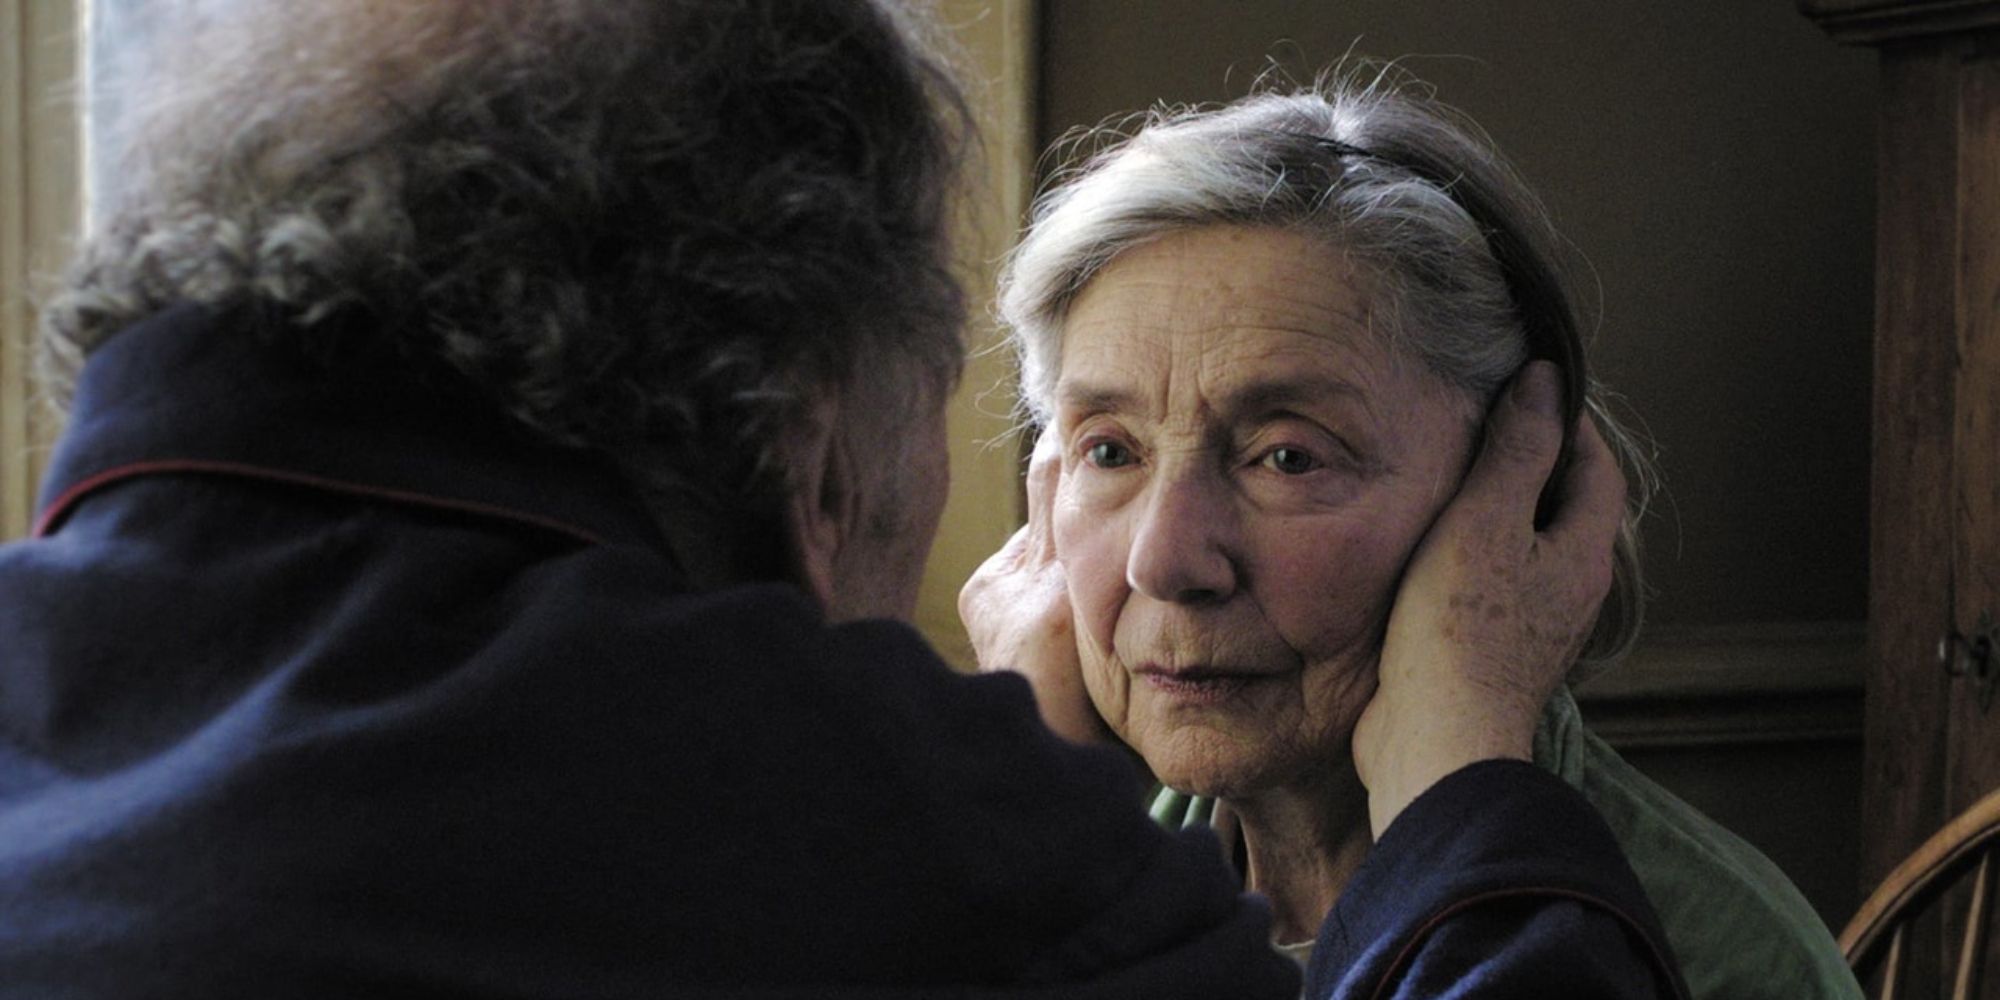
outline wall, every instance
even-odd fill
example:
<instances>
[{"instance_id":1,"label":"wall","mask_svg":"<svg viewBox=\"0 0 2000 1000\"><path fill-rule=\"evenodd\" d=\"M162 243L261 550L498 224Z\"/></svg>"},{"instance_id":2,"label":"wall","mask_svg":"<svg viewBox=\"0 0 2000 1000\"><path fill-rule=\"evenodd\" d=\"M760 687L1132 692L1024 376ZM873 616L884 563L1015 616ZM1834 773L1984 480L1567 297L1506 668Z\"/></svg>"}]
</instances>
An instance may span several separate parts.
<instances>
[{"instance_id":1,"label":"wall","mask_svg":"<svg viewBox=\"0 0 2000 1000\"><path fill-rule=\"evenodd\" d=\"M31 292L37 276L57 265L76 227L80 194L77 181L80 150L72 79L77 50L71 0L0 0L0 539L16 537L28 529L36 485L55 431L53 415L36 401L29 382Z\"/></svg>"},{"instance_id":2,"label":"wall","mask_svg":"<svg viewBox=\"0 0 2000 1000\"><path fill-rule=\"evenodd\" d=\"M1015 229L1026 208L1033 162L1038 150L1032 129L1035 70L1036 9L1033 0L942 0L938 10L960 47L974 112L982 133L981 156L974 169L959 240L960 270L971 305L966 335L972 354L948 413L952 490L929 558L916 612L916 624L946 659L961 669L972 669L974 661L955 607L958 590L977 566L1006 540L1020 520L1018 445L1012 433L1012 359L998 347L991 302L999 259L1012 244Z\"/></svg>"},{"instance_id":3,"label":"wall","mask_svg":"<svg viewBox=\"0 0 2000 1000\"><path fill-rule=\"evenodd\" d=\"M1652 432L1667 489L1645 527L1653 596L1650 639L1632 661L1582 692L1586 717L1648 771L1760 845L1791 872L1835 928L1855 906L1862 630L1865 613L1869 345L1872 275L1874 62L1871 52L1838 48L1784 0L1679 0L1673 3L1603 3L1598 0L1323 0L1311 3L1270 0L1049 0L1043 8L1039 133L1046 144L1074 127L1157 103L1219 101L1243 94L1273 64L1301 79L1351 53L1396 58L1483 125L1543 196L1558 226L1595 271L1603 308L1593 365Z\"/></svg>"}]
</instances>

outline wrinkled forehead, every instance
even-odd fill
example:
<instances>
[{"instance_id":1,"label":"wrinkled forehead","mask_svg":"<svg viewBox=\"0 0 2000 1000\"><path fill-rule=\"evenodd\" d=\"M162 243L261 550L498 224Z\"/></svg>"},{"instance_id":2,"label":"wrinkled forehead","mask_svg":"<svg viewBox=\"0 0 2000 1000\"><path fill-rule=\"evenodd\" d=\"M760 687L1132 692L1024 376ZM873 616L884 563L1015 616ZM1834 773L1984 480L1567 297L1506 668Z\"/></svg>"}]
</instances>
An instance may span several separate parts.
<instances>
[{"instance_id":1,"label":"wrinkled forehead","mask_svg":"<svg viewBox=\"0 0 2000 1000\"><path fill-rule=\"evenodd\" d=\"M1314 237L1285 230L1211 227L1171 235L1124 252L1096 275L1074 300L1064 325L1054 403L1056 410L1145 409L1163 414L1219 405L1223 400L1274 405L1316 395L1341 398L1374 411L1428 383L1444 388L1411 353L1399 348L1390 318L1381 313L1369 273L1342 252Z\"/></svg>"}]
</instances>

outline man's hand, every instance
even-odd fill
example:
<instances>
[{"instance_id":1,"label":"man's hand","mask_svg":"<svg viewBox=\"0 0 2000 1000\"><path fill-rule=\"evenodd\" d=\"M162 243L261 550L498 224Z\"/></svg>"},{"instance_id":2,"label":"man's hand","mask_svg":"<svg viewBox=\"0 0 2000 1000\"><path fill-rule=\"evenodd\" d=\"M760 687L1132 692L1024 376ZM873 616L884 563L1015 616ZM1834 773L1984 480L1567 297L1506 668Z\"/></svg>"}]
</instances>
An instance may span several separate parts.
<instances>
[{"instance_id":1,"label":"man's hand","mask_svg":"<svg viewBox=\"0 0 2000 1000\"><path fill-rule=\"evenodd\" d=\"M1421 542L1402 581L1389 621L1376 693L1356 726L1353 743L1355 765L1369 791L1371 825L1378 838L1405 806L1439 779L1467 764L1493 758L1529 759L1538 716L1584 644L1611 583L1614 541L1624 512L1625 483L1613 455L1586 415L1578 419L1572 463L1560 490L1561 505L1542 532L1534 528L1536 501L1562 446L1556 371L1544 361L1525 367L1489 418L1485 442L1463 486Z\"/></svg>"},{"instance_id":2,"label":"man's hand","mask_svg":"<svg viewBox=\"0 0 2000 1000\"><path fill-rule=\"evenodd\" d=\"M1051 522L1061 466L1058 441L1052 431L1045 431L1037 441L1027 477L1028 522L972 575L959 594L959 612L966 627L981 671L1013 670L1023 674L1030 683L1044 721L1055 733L1078 743L1110 738L1083 685L1064 570L1056 559Z\"/></svg>"}]
</instances>

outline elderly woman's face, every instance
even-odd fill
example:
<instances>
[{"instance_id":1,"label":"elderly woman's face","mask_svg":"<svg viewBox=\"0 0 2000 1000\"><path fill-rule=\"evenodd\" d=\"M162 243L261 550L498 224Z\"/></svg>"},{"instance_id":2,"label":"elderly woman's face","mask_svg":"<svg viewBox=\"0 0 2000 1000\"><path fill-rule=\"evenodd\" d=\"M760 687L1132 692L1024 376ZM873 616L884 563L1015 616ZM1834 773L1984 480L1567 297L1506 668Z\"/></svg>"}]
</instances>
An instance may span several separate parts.
<instances>
[{"instance_id":1,"label":"elderly woman's face","mask_svg":"<svg viewBox=\"0 0 2000 1000\"><path fill-rule=\"evenodd\" d=\"M1054 519L1058 554L1068 575L1086 687L1108 724L1171 786L1206 794L1240 795L1330 772L1346 760L1352 728L1373 690L1382 630L1402 568L1428 525L1455 490L1471 448L1474 405L1389 343L1372 311L1367 282L1336 252L1298 233L1213 226L1181 233L1121 254L1082 291L1067 319L1055 404L1064 460Z\"/></svg>"}]
</instances>

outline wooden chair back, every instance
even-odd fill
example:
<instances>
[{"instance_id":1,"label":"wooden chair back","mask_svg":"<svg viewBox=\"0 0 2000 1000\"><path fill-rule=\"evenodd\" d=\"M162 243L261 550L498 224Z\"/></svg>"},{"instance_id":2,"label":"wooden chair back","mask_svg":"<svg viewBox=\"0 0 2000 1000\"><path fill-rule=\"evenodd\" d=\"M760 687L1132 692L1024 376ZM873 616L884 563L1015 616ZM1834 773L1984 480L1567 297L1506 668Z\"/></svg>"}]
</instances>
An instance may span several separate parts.
<instances>
[{"instance_id":1,"label":"wooden chair back","mask_svg":"<svg viewBox=\"0 0 2000 1000\"><path fill-rule=\"evenodd\" d=\"M1988 794L1930 838L1882 881L1842 932L1838 941L1849 963L1864 985L1880 980L1876 1000L1894 1000L1905 974L1913 927L1954 885L1970 885L1953 974L1952 1000L1975 1000L1979 995L1993 907L1995 853L2000 847L2000 791Z\"/></svg>"}]
</instances>

